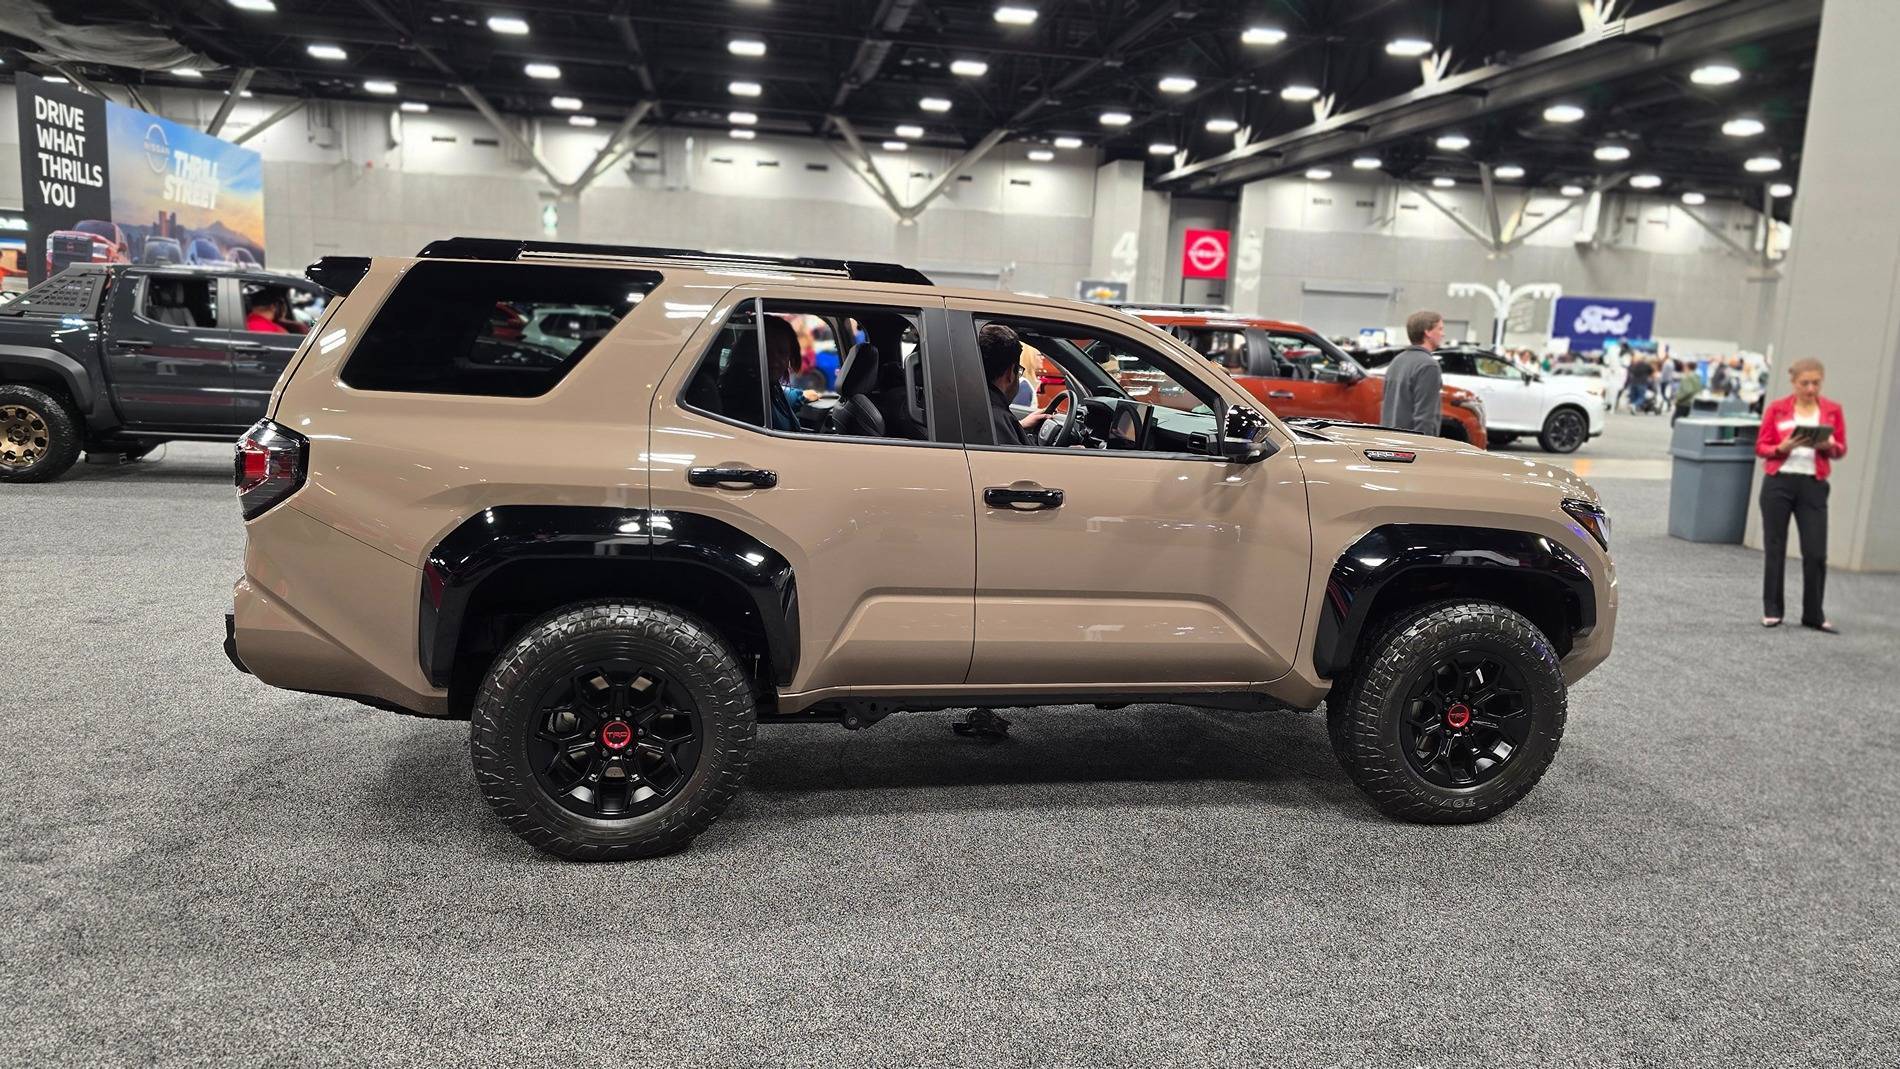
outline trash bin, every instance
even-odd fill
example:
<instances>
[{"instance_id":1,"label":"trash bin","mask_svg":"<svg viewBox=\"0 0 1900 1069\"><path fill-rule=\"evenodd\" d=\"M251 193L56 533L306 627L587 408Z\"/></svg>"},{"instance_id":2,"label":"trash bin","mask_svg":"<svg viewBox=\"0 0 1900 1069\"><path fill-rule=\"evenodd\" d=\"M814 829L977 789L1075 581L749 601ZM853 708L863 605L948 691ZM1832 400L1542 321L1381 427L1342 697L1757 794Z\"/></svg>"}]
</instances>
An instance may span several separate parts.
<instances>
[{"instance_id":1,"label":"trash bin","mask_svg":"<svg viewBox=\"0 0 1900 1069\"><path fill-rule=\"evenodd\" d=\"M1713 396L1705 393L1696 395L1691 401L1690 408L1691 414L1697 416L1721 416L1741 415L1748 412L1750 406L1739 397Z\"/></svg>"},{"instance_id":2,"label":"trash bin","mask_svg":"<svg viewBox=\"0 0 1900 1069\"><path fill-rule=\"evenodd\" d=\"M1752 418L1681 418L1674 427L1670 452L1673 458L1668 524L1669 535L1696 542L1739 543L1743 540L1755 461L1754 449L1760 421Z\"/></svg>"}]
</instances>

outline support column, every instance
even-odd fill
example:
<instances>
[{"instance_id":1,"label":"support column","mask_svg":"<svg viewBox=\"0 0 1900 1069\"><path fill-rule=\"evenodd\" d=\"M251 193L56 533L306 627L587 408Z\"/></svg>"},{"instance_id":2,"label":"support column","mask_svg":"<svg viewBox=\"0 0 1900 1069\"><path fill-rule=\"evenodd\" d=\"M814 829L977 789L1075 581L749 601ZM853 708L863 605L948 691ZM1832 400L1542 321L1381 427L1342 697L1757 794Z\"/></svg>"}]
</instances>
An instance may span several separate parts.
<instances>
[{"instance_id":1,"label":"support column","mask_svg":"<svg viewBox=\"0 0 1900 1069\"><path fill-rule=\"evenodd\" d=\"M1900 97L1900 66L1892 63L1891 43L1900 37L1900 3L1828 3L1823 10L1793 222L1793 239L1780 288L1786 302L1776 333L1770 396L1787 393L1786 366L1802 355L1826 361L1825 394L1843 404L1851 453L1833 468L1830 505L1829 565L1843 570L1900 571L1900 300L1900 217L1891 204L1893 175L1900 172L1900 109L1867 106L1867 102ZM1751 508L1750 545L1759 545L1759 520Z\"/></svg>"},{"instance_id":2,"label":"support column","mask_svg":"<svg viewBox=\"0 0 1900 1069\"><path fill-rule=\"evenodd\" d=\"M1131 300L1156 300L1156 296L1138 294L1141 262L1144 256L1153 256L1153 251L1143 248L1144 168L1141 161L1124 160L1106 163L1098 168L1095 181L1090 263L1088 277L1128 282Z\"/></svg>"}]
</instances>

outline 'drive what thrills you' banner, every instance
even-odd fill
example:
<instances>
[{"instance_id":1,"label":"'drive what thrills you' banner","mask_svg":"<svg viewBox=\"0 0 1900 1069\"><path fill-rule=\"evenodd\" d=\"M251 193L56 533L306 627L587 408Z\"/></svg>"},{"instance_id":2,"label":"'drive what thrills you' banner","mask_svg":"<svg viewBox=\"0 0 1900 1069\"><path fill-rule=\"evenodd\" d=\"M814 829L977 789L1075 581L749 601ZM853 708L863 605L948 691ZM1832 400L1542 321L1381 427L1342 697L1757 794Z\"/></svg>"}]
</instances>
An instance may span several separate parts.
<instances>
[{"instance_id":1,"label":"'drive what thrills you' banner","mask_svg":"<svg viewBox=\"0 0 1900 1069\"><path fill-rule=\"evenodd\" d=\"M35 283L73 263L88 262L241 266L262 265L265 257L262 175L260 154L182 125L22 73L17 82L30 281Z\"/></svg>"}]
</instances>

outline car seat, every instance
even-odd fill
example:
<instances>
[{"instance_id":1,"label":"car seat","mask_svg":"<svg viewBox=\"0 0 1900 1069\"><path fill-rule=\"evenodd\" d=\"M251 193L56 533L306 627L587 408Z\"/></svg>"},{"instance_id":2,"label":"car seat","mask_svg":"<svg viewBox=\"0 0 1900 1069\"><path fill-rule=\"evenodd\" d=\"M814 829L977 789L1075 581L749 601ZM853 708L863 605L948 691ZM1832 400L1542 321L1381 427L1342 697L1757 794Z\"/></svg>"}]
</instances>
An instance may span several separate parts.
<instances>
[{"instance_id":1,"label":"car seat","mask_svg":"<svg viewBox=\"0 0 1900 1069\"><path fill-rule=\"evenodd\" d=\"M154 321L169 325L188 327L196 326L192 313L188 308L182 281L155 279L149 283L147 302L148 317Z\"/></svg>"},{"instance_id":2,"label":"car seat","mask_svg":"<svg viewBox=\"0 0 1900 1069\"><path fill-rule=\"evenodd\" d=\"M838 391L839 399L831 417L832 430L837 434L870 437L883 437L887 431L884 417L874 397L879 388L880 355L876 345L861 343L852 347L840 369Z\"/></svg>"}]
</instances>

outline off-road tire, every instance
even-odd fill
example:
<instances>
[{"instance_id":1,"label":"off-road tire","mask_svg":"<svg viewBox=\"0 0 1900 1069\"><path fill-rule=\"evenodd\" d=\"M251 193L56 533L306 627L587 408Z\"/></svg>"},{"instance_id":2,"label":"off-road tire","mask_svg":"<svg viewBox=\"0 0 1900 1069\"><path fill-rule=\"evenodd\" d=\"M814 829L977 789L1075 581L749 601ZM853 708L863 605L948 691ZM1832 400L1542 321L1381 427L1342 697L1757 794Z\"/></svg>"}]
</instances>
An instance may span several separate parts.
<instances>
[{"instance_id":1,"label":"off-road tire","mask_svg":"<svg viewBox=\"0 0 1900 1069\"><path fill-rule=\"evenodd\" d=\"M756 698L749 678L725 642L705 623L668 607L645 602L601 601L575 604L551 612L530 623L495 660L476 695L471 714L471 756L478 784L488 803L511 829L540 850L574 860L614 860L659 856L685 848L721 815L738 789L750 756L756 728ZM529 758L528 737L538 698L550 681L593 653L645 658L690 693L701 716L700 755L682 789L659 808L637 815L598 820L563 808L538 782Z\"/></svg>"},{"instance_id":2,"label":"off-road tire","mask_svg":"<svg viewBox=\"0 0 1900 1069\"><path fill-rule=\"evenodd\" d=\"M79 458L82 438L79 418L63 400L38 388L19 384L0 384L0 412L10 409L27 414L23 431L33 436L39 456L31 465L19 468L0 466L0 482L36 483L52 481L67 472ZM0 419L0 440L5 440L7 420Z\"/></svg>"},{"instance_id":3,"label":"off-road tire","mask_svg":"<svg viewBox=\"0 0 1900 1069\"><path fill-rule=\"evenodd\" d=\"M1582 409L1569 405L1563 405L1552 411L1546 418L1538 436L1539 445L1546 452L1565 454L1574 452L1589 439L1589 417Z\"/></svg>"},{"instance_id":4,"label":"off-road tire","mask_svg":"<svg viewBox=\"0 0 1900 1069\"><path fill-rule=\"evenodd\" d=\"M1556 653L1547 637L1525 617L1498 604L1480 601L1445 601L1423 606L1393 618L1362 648L1354 674L1333 690L1328 701L1328 732L1335 754L1348 775L1386 815L1412 822L1442 824L1481 822L1512 807L1534 787L1556 754L1566 722L1567 696ZM1507 662L1524 680L1522 695L1530 721L1526 742L1494 777L1472 788L1452 789L1428 782L1413 766L1400 739L1400 723L1413 683L1448 655L1474 649Z\"/></svg>"}]
</instances>

